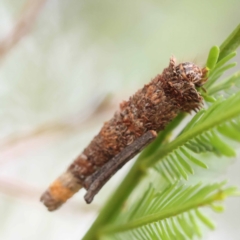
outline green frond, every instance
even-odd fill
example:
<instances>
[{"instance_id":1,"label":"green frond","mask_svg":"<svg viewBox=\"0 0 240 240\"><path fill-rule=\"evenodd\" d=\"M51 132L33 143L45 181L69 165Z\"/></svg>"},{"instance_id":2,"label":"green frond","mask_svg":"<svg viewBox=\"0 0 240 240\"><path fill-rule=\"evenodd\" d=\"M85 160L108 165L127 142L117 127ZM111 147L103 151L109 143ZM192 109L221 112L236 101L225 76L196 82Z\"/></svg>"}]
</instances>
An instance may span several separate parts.
<instances>
[{"instance_id":1,"label":"green frond","mask_svg":"<svg viewBox=\"0 0 240 240\"><path fill-rule=\"evenodd\" d=\"M233 52L239 47L240 43L240 23L235 29L221 45L220 47L220 51L219 60L223 59L225 57L231 53L232 52Z\"/></svg>"},{"instance_id":2,"label":"green frond","mask_svg":"<svg viewBox=\"0 0 240 240\"><path fill-rule=\"evenodd\" d=\"M240 98L240 92L234 96L231 97L226 100L219 100L206 110L200 111L189 123L181 134L173 141L165 145L143 163L142 167L149 168L149 166L153 166L155 170L161 174L168 182L172 183L178 180L183 179L187 180L189 174L194 174L194 166L205 168L207 168L207 164L201 159L201 153L208 152L220 156L234 157L236 154L234 148L230 145L232 141L240 142L240 104L239 106Z\"/></svg>"},{"instance_id":3,"label":"green frond","mask_svg":"<svg viewBox=\"0 0 240 240\"><path fill-rule=\"evenodd\" d=\"M117 239L122 240L145 239L168 240L177 239L182 240L202 237L202 225L214 230L215 224L200 211L202 207L207 206L215 212L223 212L223 206L218 204L228 196L239 196L240 194L235 187L222 188L225 183L216 183L203 186L201 183L192 185L189 175L198 174L198 169L208 169L206 160L212 155L223 156L227 158L236 156L235 148L240 140L240 71L224 80L218 80L221 76L236 65L232 60L236 55L236 50L240 43L240 24L224 42L220 47L216 46L212 47L207 58L206 67L208 71L208 79L203 88L198 89L206 102L206 108L199 111L183 129L175 139L169 142L170 137L173 131L182 121L186 114L182 113L168 125L164 131L160 132L157 139L145 149L115 192L112 197L106 204L84 239L95 239L108 240ZM154 173L154 169L159 180L159 187L150 178L148 173ZM143 178L143 186L139 184ZM146 190L146 181L149 185Z\"/></svg>"},{"instance_id":4,"label":"green frond","mask_svg":"<svg viewBox=\"0 0 240 240\"><path fill-rule=\"evenodd\" d=\"M100 235L104 235L111 236L111 239L136 239L131 236L137 236L141 239L162 239L166 240L170 239L186 239L185 236L192 240L196 236L201 236L201 223L211 229L214 229L214 225L211 220L206 217L199 209L200 207L211 206L216 202L222 201L228 194L232 195L236 190L229 191L229 188L224 189L225 182L210 184L205 186L200 183L192 186L181 185L177 182L159 192L154 189L152 185L145 191L141 198L121 214L119 219L113 224L107 226L100 231ZM108 239L103 237L102 239Z\"/></svg>"}]
</instances>

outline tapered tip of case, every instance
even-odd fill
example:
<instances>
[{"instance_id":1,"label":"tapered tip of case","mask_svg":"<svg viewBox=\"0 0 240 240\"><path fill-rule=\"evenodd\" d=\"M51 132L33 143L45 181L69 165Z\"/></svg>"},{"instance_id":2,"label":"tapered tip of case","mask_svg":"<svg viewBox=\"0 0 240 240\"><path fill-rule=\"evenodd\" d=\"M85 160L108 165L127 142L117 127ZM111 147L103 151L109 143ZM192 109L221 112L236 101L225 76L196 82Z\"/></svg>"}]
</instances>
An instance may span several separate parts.
<instances>
[{"instance_id":1,"label":"tapered tip of case","mask_svg":"<svg viewBox=\"0 0 240 240\"><path fill-rule=\"evenodd\" d=\"M82 187L78 182L76 178L71 173L67 171L51 184L49 188L43 193L40 199L41 202L47 207L49 211L53 211L57 209L71 197Z\"/></svg>"},{"instance_id":2,"label":"tapered tip of case","mask_svg":"<svg viewBox=\"0 0 240 240\"><path fill-rule=\"evenodd\" d=\"M50 192L48 190L44 192L41 197L40 200L45 205L49 211L53 211L59 208L64 202L60 201L61 200L54 199Z\"/></svg>"}]
</instances>

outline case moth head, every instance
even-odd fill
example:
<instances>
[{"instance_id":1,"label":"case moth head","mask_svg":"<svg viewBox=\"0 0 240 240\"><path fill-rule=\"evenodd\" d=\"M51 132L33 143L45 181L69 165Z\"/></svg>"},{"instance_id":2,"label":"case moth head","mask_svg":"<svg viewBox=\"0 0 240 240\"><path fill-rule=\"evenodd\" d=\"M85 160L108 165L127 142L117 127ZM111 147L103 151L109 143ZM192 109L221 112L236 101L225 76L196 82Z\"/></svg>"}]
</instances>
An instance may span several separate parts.
<instances>
[{"instance_id":1,"label":"case moth head","mask_svg":"<svg viewBox=\"0 0 240 240\"><path fill-rule=\"evenodd\" d=\"M207 80L206 76L207 72L207 69L205 68L202 69L193 63L189 62L179 64L176 68L176 74L181 77L180 78L188 81L193 82L196 87L201 87Z\"/></svg>"},{"instance_id":2,"label":"case moth head","mask_svg":"<svg viewBox=\"0 0 240 240\"><path fill-rule=\"evenodd\" d=\"M208 69L206 68L201 68L193 63L189 62L185 62L180 64L176 66L175 65L176 60L172 57L170 60L170 65L172 65L173 69L173 76L177 79L186 80L184 81L192 82L195 86L196 87L201 87L207 81L207 77Z\"/></svg>"}]
</instances>

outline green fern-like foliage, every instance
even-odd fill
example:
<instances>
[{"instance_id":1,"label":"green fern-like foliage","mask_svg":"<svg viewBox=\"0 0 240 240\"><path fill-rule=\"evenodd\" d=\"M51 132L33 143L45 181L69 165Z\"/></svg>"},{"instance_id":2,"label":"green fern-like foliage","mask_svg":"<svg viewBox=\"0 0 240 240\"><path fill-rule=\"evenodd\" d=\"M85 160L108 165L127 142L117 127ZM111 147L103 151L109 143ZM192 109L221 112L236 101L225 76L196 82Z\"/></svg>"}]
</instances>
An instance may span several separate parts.
<instances>
[{"instance_id":1,"label":"green fern-like foliage","mask_svg":"<svg viewBox=\"0 0 240 240\"><path fill-rule=\"evenodd\" d=\"M131 240L138 239L161 239L165 240L178 239L191 239L202 236L202 224L214 230L214 223L202 212L204 208L209 207L218 213L224 209L220 204L228 196L238 195L237 189L233 187L227 187L226 182L212 183L208 181L204 183L199 181L200 177L208 168L209 159L222 157L231 158L236 156L235 148L239 147L240 133L240 71L223 80L218 80L228 69L232 68L237 64L230 61L236 54L236 50L240 43L240 24L220 47L215 46L210 50L206 65L209 70L208 75L208 82L204 85L204 89L199 89L206 102L205 108L198 112L185 126L175 139L170 141L172 132L186 116L183 112L173 121L167 127L150 146L145 149L111 198L103 208L98 217L84 238L88 240L95 239L127 239Z\"/></svg>"},{"instance_id":2,"label":"green fern-like foliage","mask_svg":"<svg viewBox=\"0 0 240 240\"><path fill-rule=\"evenodd\" d=\"M118 218L118 224L111 225L102 229L102 233L108 234L113 233L110 239L184 239L184 233L191 239L195 236L202 236L200 226L201 222L211 229L214 229L214 224L198 210L198 207L212 204L217 201L220 201L231 194L234 193L235 189L224 189L222 188L225 183L218 183L202 186L201 183L189 186L177 183L170 185L161 191L154 189L151 185L139 200L137 201ZM140 236L144 236L145 233L145 238L140 238Z\"/></svg>"}]
</instances>

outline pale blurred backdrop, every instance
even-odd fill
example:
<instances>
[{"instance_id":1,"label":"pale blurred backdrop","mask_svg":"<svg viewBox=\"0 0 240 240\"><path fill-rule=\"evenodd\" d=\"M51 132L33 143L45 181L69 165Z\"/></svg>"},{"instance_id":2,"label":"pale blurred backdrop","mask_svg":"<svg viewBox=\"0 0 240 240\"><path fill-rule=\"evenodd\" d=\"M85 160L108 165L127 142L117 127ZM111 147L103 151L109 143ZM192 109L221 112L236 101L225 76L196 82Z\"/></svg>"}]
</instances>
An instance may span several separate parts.
<instances>
[{"instance_id":1,"label":"pale blurred backdrop","mask_svg":"<svg viewBox=\"0 0 240 240\"><path fill-rule=\"evenodd\" d=\"M89 142L99 130L103 122L111 117L121 100L125 99L167 66L171 55L175 55L179 61L193 61L200 65L204 63L209 50L212 45L220 44L240 22L240 0L178 0L166 1L156 0L106 1L90 0L86 1L74 0L0 0L0 7L0 213L0 239L7 240L46 240L79 240L90 226L104 202L111 192L127 171L129 165L124 168L102 190L91 205L86 205L83 199L84 190L78 194L59 210L50 214L39 201L39 197L51 181L61 173ZM226 211L214 218L218 226L216 231L207 233L204 239L212 240L231 239L240 239L240 201L237 197L226 200ZM234 185L240 186L239 161L235 160L222 174Z\"/></svg>"}]
</instances>

